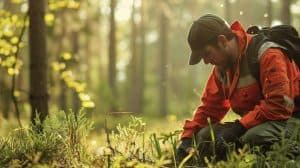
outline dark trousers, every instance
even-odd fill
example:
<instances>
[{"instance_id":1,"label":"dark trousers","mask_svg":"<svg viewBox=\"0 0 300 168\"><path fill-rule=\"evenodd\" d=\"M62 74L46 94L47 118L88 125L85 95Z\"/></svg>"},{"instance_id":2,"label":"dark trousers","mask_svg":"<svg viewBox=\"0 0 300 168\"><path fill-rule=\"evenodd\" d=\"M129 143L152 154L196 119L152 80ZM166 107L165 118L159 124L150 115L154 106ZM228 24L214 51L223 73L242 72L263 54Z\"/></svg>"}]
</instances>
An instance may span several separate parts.
<instances>
[{"instance_id":1,"label":"dark trousers","mask_svg":"<svg viewBox=\"0 0 300 168\"><path fill-rule=\"evenodd\" d=\"M212 129L208 126L200 130L197 134L196 139L198 147L199 154L201 158L207 157L216 156L215 160L222 160L226 159L226 152L231 149L234 150L241 147L246 144L250 145L251 147L255 146L259 146L266 150L267 150L275 143L280 141L284 137L289 138L297 132L294 131L298 131L297 125L298 119L292 117L285 121L269 121L256 126L247 130L241 137L237 137L235 142L226 142L226 151L223 147L219 149L217 145L213 143L211 134L218 135L223 129L227 127L231 127L232 122L228 122L221 124L222 123L212 124Z\"/></svg>"}]
</instances>

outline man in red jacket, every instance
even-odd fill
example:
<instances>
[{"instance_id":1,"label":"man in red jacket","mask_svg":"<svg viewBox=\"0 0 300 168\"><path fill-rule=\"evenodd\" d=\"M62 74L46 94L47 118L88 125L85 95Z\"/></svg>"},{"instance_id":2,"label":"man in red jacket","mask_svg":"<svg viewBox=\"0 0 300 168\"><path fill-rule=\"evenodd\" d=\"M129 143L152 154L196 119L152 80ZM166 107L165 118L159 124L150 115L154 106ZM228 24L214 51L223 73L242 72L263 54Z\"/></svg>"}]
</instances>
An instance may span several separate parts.
<instances>
[{"instance_id":1,"label":"man in red jacket","mask_svg":"<svg viewBox=\"0 0 300 168\"><path fill-rule=\"evenodd\" d=\"M188 37L188 42L192 51L189 62L190 66L196 64L203 60L205 64L210 64L215 65L209 77L201 99L203 103L196 109L192 120L186 120L181 138L181 143L176 153L179 161L187 155L192 146L192 137L194 137L199 145L198 152L203 156L211 156L212 145L215 145L217 159L225 159L226 155L226 144L232 143L239 147L246 144L268 148L274 143L279 141L284 132L292 132L292 128L286 123L295 122L295 118L292 117L294 111L298 109L294 104L294 97L299 95L299 85L300 75L299 70L295 63L290 61L285 54L276 43L269 43L259 50L259 63L260 81L258 81L251 75L245 54L248 44L252 40L252 35L246 33L239 22L235 22L230 26L222 19L217 16L211 14L207 14L202 16L192 24ZM242 117L234 122L219 123L230 109ZM211 139L210 129L208 125L208 118L210 119L215 136L215 144L211 143Z\"/></svg>"}]
</instances>

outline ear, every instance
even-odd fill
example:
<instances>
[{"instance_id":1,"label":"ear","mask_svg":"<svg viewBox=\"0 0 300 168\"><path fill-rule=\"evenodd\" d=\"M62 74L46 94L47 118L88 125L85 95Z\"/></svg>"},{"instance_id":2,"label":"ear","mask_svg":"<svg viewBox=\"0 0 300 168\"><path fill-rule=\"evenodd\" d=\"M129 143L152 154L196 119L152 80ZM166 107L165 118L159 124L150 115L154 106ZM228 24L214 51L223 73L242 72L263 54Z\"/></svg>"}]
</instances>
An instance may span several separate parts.
<instances>
[{"instance_id":1,"label":"ear","mask_svg":"<svg viewBox=\"0 0 300 168\"><path fill-rule=\"evenodd\" d=\"M218 38L218 45L221 46L225 48L227 46L228 40L225 35L218 35L217 40Z\"/></svg>"}]
</instances>

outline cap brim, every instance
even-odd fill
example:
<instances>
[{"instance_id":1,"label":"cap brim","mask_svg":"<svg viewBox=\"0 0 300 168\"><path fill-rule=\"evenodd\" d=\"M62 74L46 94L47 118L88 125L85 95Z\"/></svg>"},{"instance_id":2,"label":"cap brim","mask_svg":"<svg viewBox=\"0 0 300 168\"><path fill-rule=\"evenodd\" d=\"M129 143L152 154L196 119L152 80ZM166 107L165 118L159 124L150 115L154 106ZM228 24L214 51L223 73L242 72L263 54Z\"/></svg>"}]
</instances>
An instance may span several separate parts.
<instances>
[{"instance_id":1,"label":"cap brim","mask_svg":"<svg viewBox=\"0 0 300 168\"><path fill-rule=\"evenodd\" d=\"M192 51L192 52L189 59L189 65L193 65L197 64L201 61L202 57L202 55L200 51L196 50Z\"/></svg>"}]
</instances>

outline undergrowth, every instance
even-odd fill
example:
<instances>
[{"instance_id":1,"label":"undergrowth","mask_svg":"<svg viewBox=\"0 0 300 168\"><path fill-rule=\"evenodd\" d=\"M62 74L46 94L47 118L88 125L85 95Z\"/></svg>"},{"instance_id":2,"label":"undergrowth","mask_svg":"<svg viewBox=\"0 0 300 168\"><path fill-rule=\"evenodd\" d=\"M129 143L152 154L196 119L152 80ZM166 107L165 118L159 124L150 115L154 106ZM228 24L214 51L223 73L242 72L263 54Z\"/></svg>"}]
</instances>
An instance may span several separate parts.
<instances>
[{"instance_id":1,"label":"undergrowth","mask_svg":"<svg viewBox=\"0 0 300 168\"><path fill-rule=\"evenodd\" d=\"M49 117L42 123L36 119L37 124L24 128L14 129L8 136L0 137L0 167L95 167L126 168L135 167L139 168L168 167L202 167L199 164L190 165L186 158L182 163L175 163L175 153L179 140L180 130L166 133L150 133L145 132L147 124L140 118L136 117L131 117L131 121L126 125L117 125L113 132L106 127L106 145L90 148L87 142L87 137L93 126L92 122L84 115L84 111L81 111L76 117L72 111L66 113L62 111ZM292 137L288 139L284 138L281 142L273 145L272 149L267 152L261 152L260 147L251 148L247 146L237 151L232 151L227 157L227 161L214 162L210 158L206 158L204 165L211 168L249 168L247 167L256 168L282 167L293 168L300 167L300 158L295 153L299 148L299 126L295 126L295 131ZM199 163L199 155L196 150L188 157L195 161L191 163Z\"/></svg>"},{"instance_id":2,"label":"undergrowth","mask_svg":"<svg viewBox=\"0 0 300 168\"><path fill-rule=\"evenodd\" d=\"M0 137L0 167L30 167L46 165L51 165L51 167L81 167L85 165L89 165L93 159L92 155L89 155L85 146L85 139L89 131L92 127L92 123L85 117L83 112L81 112L75 117L73 112L66 113L60 112L50 117L49 117L42 123L36 118L36 125L32 125L27 128L19 128L11 131L9 135L5 137Z\"/></svg>"}]
</instances>

